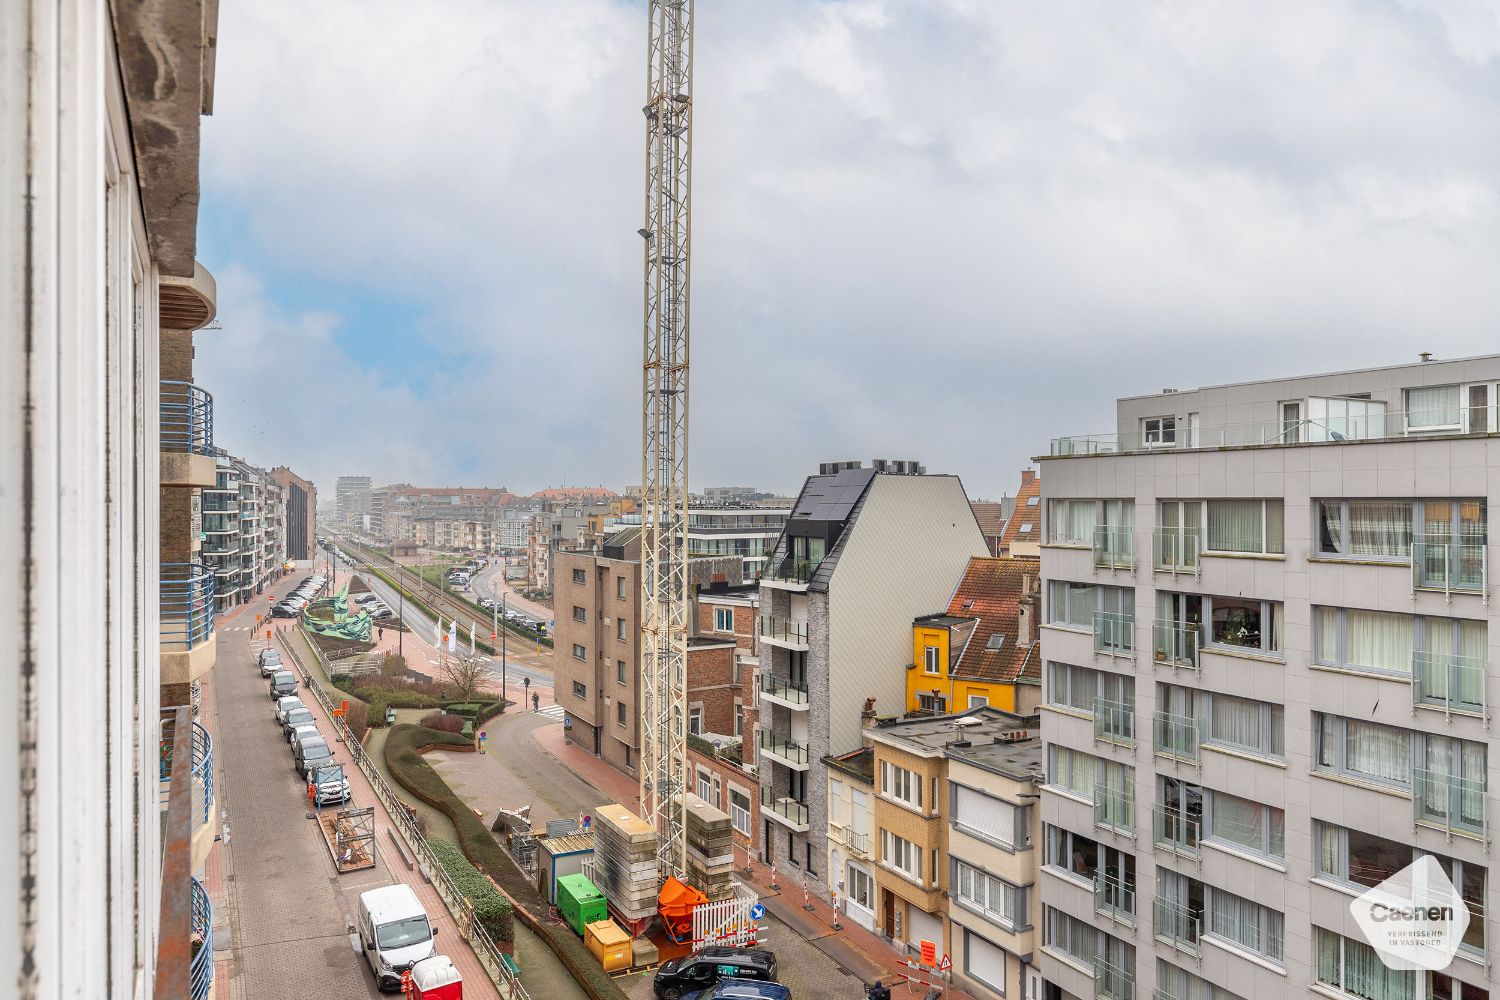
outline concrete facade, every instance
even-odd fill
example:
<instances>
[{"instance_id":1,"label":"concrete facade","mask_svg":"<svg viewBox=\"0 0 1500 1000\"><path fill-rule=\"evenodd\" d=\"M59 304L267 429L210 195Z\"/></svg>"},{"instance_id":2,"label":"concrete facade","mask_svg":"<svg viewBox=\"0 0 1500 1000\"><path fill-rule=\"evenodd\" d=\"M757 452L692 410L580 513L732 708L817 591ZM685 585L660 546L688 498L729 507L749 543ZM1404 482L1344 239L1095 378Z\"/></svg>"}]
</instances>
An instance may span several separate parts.
<instances>
[{"instance_id":1,"label":"concrete facade","mask_svg":"<svg viewBox=\"0 0 1500 1000\"><path fill-rule=\"evenodd\" d=\"M1041 971L1066 996L1093 997L1100 989L1177 997L1192 989L1219 998L1342 993L1328 947L1366 947L1347 906L1384 860L1430 852L1467 877L1476 934L1444 973L1397 973L1392 989L1416 996L1480 996L1497 985L1488 958L1497 903L1486 844L1496 812L1487 788L1498 778L1486 721L1500 657L1500 630L1488 572L1496 553L1487 524L1500 499L1499 356L1387 368L1121 399L1113 434L1055 440L1041 476L1046 513L1043 731L1050 757L1042 796L1043 839L1073 846L1043 867ZM1128 883L1127 905L1098 906L1100 881ZM1095 928L1085 955L1066 942L1072 919ZM1262 921L1260 937L1247 936L1245 920Z\"/></svg>"},{"instance_id":2,"label":"concrete facade","mask_svg":"<svg viewBox=\"0 0 1500 1000\"><path fill-rule=\"evenodd\" d=\"M317 490L314 484L297 475L284 465L271 469L270 474L283 491L286 558L294 560L312 560L316 542L315 514Z\"/></svg>"},{"instance_id":3,"label":"concrete facade","mask_svg":"<svg viewBox=\"0 0 1500 1000\"><path fill-rule=\"evenodd\" d=\"M640 674L640 559L626 557L624 550L609 555L563 550L556 551L554 661L556 701L565 708L568 739L632 776L638 763Z\"/></svg>"}]
</instances>

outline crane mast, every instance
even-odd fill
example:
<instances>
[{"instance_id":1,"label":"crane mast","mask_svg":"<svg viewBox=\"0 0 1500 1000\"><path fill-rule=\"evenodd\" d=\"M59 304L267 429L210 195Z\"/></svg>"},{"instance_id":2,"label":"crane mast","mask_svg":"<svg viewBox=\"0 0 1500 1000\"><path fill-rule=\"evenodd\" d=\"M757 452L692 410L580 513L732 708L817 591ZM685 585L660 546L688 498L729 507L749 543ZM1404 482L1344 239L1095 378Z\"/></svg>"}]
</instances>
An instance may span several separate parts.
<instances>
[{"instance_id":1,"label":"crane mast","mask_svg":"<svg viewBox=\"0 0 1500 1000\"><path fill-rule=\"evenodd\" d=\"M692 0L649 0L648 99L643 109L647 126L647 163L644 238L643 443L641 567L642 690L639 776L642 817L658 830L658 858L661 876L684 876L686 860L686 727L688 427L692 25Z\"/></svg>"}]
</instances>

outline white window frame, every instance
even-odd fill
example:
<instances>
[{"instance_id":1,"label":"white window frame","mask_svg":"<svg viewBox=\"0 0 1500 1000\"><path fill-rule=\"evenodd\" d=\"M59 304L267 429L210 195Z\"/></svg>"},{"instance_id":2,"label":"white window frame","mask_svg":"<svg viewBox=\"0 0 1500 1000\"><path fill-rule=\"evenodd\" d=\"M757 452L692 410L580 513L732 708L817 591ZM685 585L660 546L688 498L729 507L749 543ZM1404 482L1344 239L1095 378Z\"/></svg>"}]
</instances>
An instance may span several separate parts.
<instances>
[{"instance_id":1,"label":"white window frame","mask_svg":"<svg viewBox=\"0 0 1500 1000\"><path fill-rule=\"evenodd\" d=\"M1142 443L1147 448L1177 447L1177 417L1173 415L1160 415L1142 418Z\"/></svg>"},{"instance_id":2,"label":"white window frame","mask_svg":"<svg viewBox=\"0 0 1500 1000\"><path fill-rule=\"evenodd\" d=\"M741 790L731 784L729 797L731 825L733 830L743 836L748 837L752 835L751 813L750 805L751 801L749 793ZM736 801L737 797L744 800L743 807Z\"/></svg>"},{"instance_id":3,"label":"white window frame","mask_svg":"<svg viewBox=\"0 0 1500 1000\"><path fill-rule=\"evenodd\" d=\"M881 761L881 797L918 812L923 812L922 787L924 783L920 774L888 761Z\"/></svg>"},{"instance_id":4,"label":"white window frame","mask_svg":"<svg viewBox=\"0 0 1500 1000\"><path fill-rule=\"evenodd\" d=\"M925 645L924 650L924 673L929 676L941 676L942 671L941 656L941 647L934 645Z\"/></svg>"},{"instance_id":5,"label":"white window frame","mask_svg":"<svg viewBox=\"0 0 1500 1000\"><path fill-rule=\"evenodd\" d=\"M1029 929L1028 887L1018 885L995 875L983 867L950 855L951 871L951 898L965 908L1015 933Z\"/></svg>"},{"instance_id":6,"label":"white window frame","mask_svg":"<svg viewBox=\"0 0 1500 1000\"><path fill-rule=\"evenodd\" d=\"M714 607L714 631L721 633L734 634L734 618L733 607Z\"/></svg>"},{"instance_id":7,"label":"white window frame","mask_svg":"<svg viewBox=\"0 0 1500 1000\"><path fill-rule=\"evenodd\" d=\"M1200 520L1202 527L1201 541L1203 554L1260 555L1285 555L1285 506L1282 498L1248 498L1226 497L1204 500ZM1260 508L1260 549L1235 549L1217 548L1212 545L1211 509L1215 503L1258 503ZM1280 546L1273 549L1269 526L1268 509L1273 504L1282 508Z\"/></svg>"},{"instance_id":8,"label":"white window frame","mask_svg":"<svg viewBox=\"0 0 1500 1000\"><path fill-rule=\"evenodd\" d=\"M924 851L916 844L897 835L886 829L881 829L881 863L889 869L919 884L923 884L922 865Z\"/></svg>"}]
</instances>

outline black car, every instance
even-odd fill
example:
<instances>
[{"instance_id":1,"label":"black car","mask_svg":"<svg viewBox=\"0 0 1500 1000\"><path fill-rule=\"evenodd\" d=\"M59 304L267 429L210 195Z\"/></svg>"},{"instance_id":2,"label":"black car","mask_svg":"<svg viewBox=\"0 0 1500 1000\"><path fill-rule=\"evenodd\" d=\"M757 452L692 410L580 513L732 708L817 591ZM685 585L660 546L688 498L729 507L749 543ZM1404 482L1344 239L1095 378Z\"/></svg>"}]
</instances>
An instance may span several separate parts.
<instances>
[{"instance_id":1,"label":"black car","mask_svg":"<svg viewBox=\"0 0 1500 1000\"><path fill-rule=\"evenodd\" d=\"M274 700L284 696L297 694L298 685L295 674L290 671L282 670L272 675L269 685L269 696Z\"/></svg>"},{"instance_id":2,"label":"black car","mask_svg":"<svg viewBox=\"0 0 1500 1000\"><path fill-rule=\"evenodd\" d=\"M656 1000L676 1000L706 990L722 979L735 979L777 982L777 962L773 952L757 949L710 946L695 954L667 962L657 972L653 985Z\"/></svg>"},{"instance_id":3,"label":"black car","mask_svg":"<svg viewBox=\"0 0 1500 1000\"><path fill-rule=\"evenodd\" d=\"M272 612L272 617L287 618L294 618L298 616L299 611L296 607L285 602L273 606Z\"/></svg>"},{"instance_id":4,"label":"black car","mask_svg":"<svg viewBox=\"0 0 1500 1000\"><path fill-rule=\"evenodd\" d=\"M294 747L294 765L299 775L305 779L310 769L326 765L332 762L332 753L325 740L309 738L302 741Z\"/></svg>"}]
</instances>

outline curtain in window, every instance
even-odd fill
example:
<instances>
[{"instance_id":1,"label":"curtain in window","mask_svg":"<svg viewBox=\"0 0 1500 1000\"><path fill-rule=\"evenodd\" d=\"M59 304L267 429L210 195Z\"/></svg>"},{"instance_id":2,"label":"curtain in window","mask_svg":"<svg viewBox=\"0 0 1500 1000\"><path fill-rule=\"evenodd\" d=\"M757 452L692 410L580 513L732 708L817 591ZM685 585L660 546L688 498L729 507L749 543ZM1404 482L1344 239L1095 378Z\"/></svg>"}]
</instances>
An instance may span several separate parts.
<instances>
[{"instance_id":1,"label":"curtain in window","mask_svg":"<svg viewBox=\"0 0 1500 1000\"><path fill-rule=\"evenodd\" d=\"M1346 757L1348 770L1404 785L1409 782L1411 763L1409 734L1401 730L1355 720L1346 720Z\"/></svg>"},{"instance_id":2,"label":"curtain in window","mask_svg":"<svg viewBox=\"0 0 1500 1000\"><path fill-rule=\"evenodd\" d=\"M1331 554L1344 554L1344 542L1342 532L1342 502L1325 500L1319 502L1318 515L1319 552Z\"/></svg>"},{"instance_id":3,"label":"curtain in window","mask_svg":"<svg viewBox=\"0 0 1500 1000\"><path fill-rule=\"evenodd\" d=\"M1411 670L1413 643L1413 619L1407 615L1355 610L1347 610L1346 615L1346 661L1349 665L1409 674Z\"/></svg>"},{"instance_id":4,"label":"curtain in window","mask_svg":"<svg viewBox=\"0 0 1500 1000\"><path fill-rule=\"evenodd\" d=\"M1261 749L1261 705L1257 702L1225 695L1214 694L1211 704L1210 738L1216 742L1225 743L1254 750Z\"/></svg>"},{"instance_id":5,"label":"curtain in window","mask_svg":"<svg viewBox=\"0 0 1500 1000\"><path fill-rule=\"evenodd\" d=\"M1412 428L1441 427L1458 425L1460 421L1460 389L1458 385L1411 388L1407 390L1407 427Z\"/></svg>"},{"instance_id":6,"label":"curtain in window","mask_svg":"<svg viewBox=\"0 0 1500 1000\"><path fill-rule=\"evenodd\" d=\"M1218 551L1241 552L1264 552L1262 529L1262 502L1258 500L1211 500L1207 502L1208 526L1208 549Z\"/></svg>"},{"instance_id":7,"label":"curtain in window","mask_svg":"<svg viewBox=\"0 0 1500 1000\"><path fill-rule=\"evenodd\" d=\"M1065 540L1076 543L1092 544L1097 520L1097 502L1091 501L1071 501L1068 505L1067 536Z\"/></svg>"},{"instance_id":8,"label":"curtain in window","mask_svg":"<svg viewBox=\"0 0 1500 1000\"><path fill-rule=\"evenodd\" d=\"M1345 992L1372 1000L1416 1000L1415 979L1413 972L1388 969L1380 960L1373 948L1361 942L1345 938L1343 942L1344 974L1343 988Z\"/></svg>"},{"instance_id":9,"label":"curtain in window","mask_svg":"<svg viewBox=\"0 0 1500 1000\"><path fill-rule=\"evenodd\" d=\"M1338 660L1337 638L1338 622L1337 609L1317 606L1314 610L1315 626L1315 644L1314 657L1317 662L1327 664L1336 664Z\"/></svg>"},{"instance_id":10,"label":"curtain in window","mask_svg":"<svg viewBox=\"0 0 1500 1000\"><path fill-rule=\"evenodd\" d=\"M1338 828L1328 823L1318 823L1316 835L1316 846L1318 853L1318 873L1343 880L1346 876L1340 858L1340 832ZM1320 944L1320 962L1321 960L1321 942Z\"/></svg>"},{"instance_id":11,"label":"curtain in window","mask_svg":"<svg viewBox=\"0 0 1500 1000\"><path fill-rule=\"evenodd\" d=\"M1277 961L1282 958L1282 915L1264 908L1252 901L1218 889L1212 889L1211 894L1211 928L1213 933Z\"/></svg>"},{"instance_id":12,"label":"curtain in window","mask_svg":"<svg viewBox=\"0 0 1500 1000\"><path fill-rule=\"evenodd\" d=\"M1283 501L1279 499L1264 500L1265 512L1265 551L1269 553L1284 553L1285 549L1284 540L1284 512Z\"/></svg>"},{"instance_id":13,"label":"curtain in window","mask_svg":"<svg viewBox=\"0 0 1500 1000\"><path fill-rule=\"evenodd\" d=\"M1338 988L1342 986L1341 965L1341 936L1325 929L1315 927L1317 960L1317 981Z\"/></svg>"},{"instance_id":14,"label":"curtain in window","mask_svg":"<svg viewBox=\"0 0 1500 1000\"><path fill-rule=\"evenodd\" d=\"M1262 834L1263 826L1263 805L1225 793L1213 792L1211 812L1213 836L1258 853L1266 852Z\"/></svg>"},{"instance_id":15,"label":"curtain in window","mask_svg":"<svg viewBox=\"0 0 1500 1000\"><path fill-rule=\"evenodd\" d=\"M1350 554L1357 556L1368 556L1380 558L1407 558L1411 554L1413 507L1410 501L1352 500L1348 502L1349 518L1349 538Z\"/></svg>"}]
</instances>

